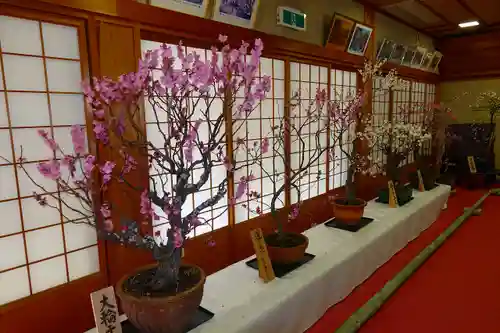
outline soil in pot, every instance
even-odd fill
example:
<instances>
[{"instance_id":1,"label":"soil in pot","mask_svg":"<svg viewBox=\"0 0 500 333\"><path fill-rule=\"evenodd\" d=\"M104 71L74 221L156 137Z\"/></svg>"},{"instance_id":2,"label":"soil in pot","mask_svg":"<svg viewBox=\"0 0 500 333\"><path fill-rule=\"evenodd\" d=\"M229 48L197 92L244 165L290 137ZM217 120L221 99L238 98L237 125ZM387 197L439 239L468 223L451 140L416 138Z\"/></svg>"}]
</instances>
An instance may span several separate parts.
<instances>
[{"instance_id":1,"label":"soil in pot","mask_svg":"<svg viewBox=\"0 0 500 333\"><path fill-rule=\"evenodd\" d=\"M131 275L123 277L118 284L117 294L121 301L123 310L132 324L143 333L184 333L198 309L203 295L203 288L206 276L204 272L198 266L185 265L181 266L179 274L179 282L177 288L172 288L167 290L155 291L148 287L145 287L152 278L154 274L156 265L149 265Z\"/></svg>"},{"instance_id":2,"label":"soil in pot","mask_svg":"<svg viewBox=\"0 0 500 333\"><path fill-rule=\"evenodd\" d=\"M152 297L165 297L174 296L178 294L194 288L201 278L201 271L193 267L181 266L179 273L179 282L177 288L169 288L171 289L157 291L152 289L148 284L152 279L156 269L152 268L139 272L134 275L129 277L124 281L123 288L124 292L130 295L137 297L145 296Z\"/></svg>"},{"instance_id":3,"label":"soil in pot","mask_svg":"<svg viewBox=\"0 0 500 333\"><path fill-rule=\"evenodd\" d=\"M364 209L366 205L366 201L359 199L336 198L333 203L334 207L334 214L335 218L345 223L351 224L358 223L362 218L364 213Z\"/></svg>"},{"instance_id":4,"label":"soil in pot","mask_svg":"<svg viewBox=\"0 0 500 333\"><path fill-rule=\"evenodd\" d=\"M284 232L280 233L275 233L265 236L265 240L270 258L273 263L282 264L289 264L297 262L303 259L309 241L307 237L301 234L293 233Z\"/></svg>"}]
</instances>

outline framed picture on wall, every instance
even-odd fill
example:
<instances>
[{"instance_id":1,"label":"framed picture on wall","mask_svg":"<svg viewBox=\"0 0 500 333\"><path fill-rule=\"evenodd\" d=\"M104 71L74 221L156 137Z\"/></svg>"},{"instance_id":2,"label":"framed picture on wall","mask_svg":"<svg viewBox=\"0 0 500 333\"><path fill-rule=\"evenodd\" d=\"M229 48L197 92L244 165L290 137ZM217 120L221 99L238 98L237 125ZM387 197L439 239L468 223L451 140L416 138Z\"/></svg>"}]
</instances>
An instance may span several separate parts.
<instances>
[{"instance_id":1,"label":"framed picture on wall","mask_svg":"<svg viewBox=\"0 0 500 333\"><path fill-rule=\"evenodd\" d=\"M325 45L328 45L340 50L345 51L347 47L355 22L352 20L339 14L335 13L333 18L328 36Z\"/></svg>"},{"instance_id":2,"label":"framed picture on wall","mask_svg":"<svg viewBox=\"0 0 500 333\"><path fill-rule=\"evenodd\" d=\"M259 1L260 0L215 0L212 18L217 21L246 28L253 28L255 23Z\"/></svg>"},{"instance_id":3,"label":"framed picture on wall","mask_svg":"<svg viewBox=\"0 0 500 333\"><path fill-rule=\"evenodd\" d=\"M421 68L425 70L429 70L430 68L430 66L434 57L434 52L427 52L424 57L422 61Z\"/></svg>"},{"instance_id":4,"label":"framed picture on wall","mask_svg":"<svg viewBox=\"0 0 500 333\"><path fill-rule=\"evenodd\" d=\"M405 66L410 66L413 59L415 55L416 51L414 48L408 47L403 57L401 64Z\"/></svg>"},{"instance_id":5,"label":"framed picture on wall","mask_svg":"<svg viewBox=\"0 0 500 333\"><path fill-rule=\"evenodd\" d=\"M412 60L411 65L413 67L415 67L420 68L422 64L423 59L427 52L427 49L426 49L422 47L416 47L415 54Z\"/></svg>"},{"instance_id":6,"label":"framed picture on wall","mask_svg":"<svg viewBox=\"0 0 500 333\"><path fill-rule=\"evenodd\" d=\"M196 16L201 17L207 17L208 11L209 0L148 0L151 5L155 6Z\"/></svg>"},{"instance_id":7,"label":"framed picture on wall","mask_svg":"<svg viewBox=\"0 0 500 333\"><path fill-rule=\"evenodd\" d=\"M366 26L359 23L356 23L347 51L352 54L361 55L359 56L364 56L367 47L373 30L371 27Z\"/></svg>"},{"instance_id":8,"label":"framed picture on wall","mask_svg":"<svg viewBox=\"0 0 500 333\"><path fill-rule=\"evenodd\" d=\"M396 44L390 58L390 61L394 63L401 64L404 56L405 56L407 49L408 48L404 45L400 44Z\"/></svg>"},{"instance_id":9,"label":"framed picture on wall","mask_svg":"<svg viewBox=\"0 0 500 333\"><path fill-rule=\"evenodd\" d=\"M380 60L389 60L394 50L395 46L395 42L391 40L387 39L384 39L379 48L377 55L377 59Z\"/></svg>"},{"instance_id":10,"label":"framed picture on wall","mask_svg":"<svg viewBox=\"0 0 500 333\"><path fill-rule=\"evenodd\" d=\"M429 67L429 69L435 72L439 71L438 70L438 68L443 56L440 52L436 51Z\"/></svg>"}]
</instances>

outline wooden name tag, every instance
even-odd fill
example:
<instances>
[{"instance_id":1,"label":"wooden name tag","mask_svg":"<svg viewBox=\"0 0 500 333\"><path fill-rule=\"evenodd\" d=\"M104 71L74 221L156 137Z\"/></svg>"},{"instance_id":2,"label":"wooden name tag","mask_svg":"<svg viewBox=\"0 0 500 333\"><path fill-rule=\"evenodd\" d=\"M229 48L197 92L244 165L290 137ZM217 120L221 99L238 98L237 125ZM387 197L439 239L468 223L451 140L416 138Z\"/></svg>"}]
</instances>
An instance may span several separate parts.
<instances>
[{"instance_id":1,"label":"wooden name tag","mask_svg":"<svg viewBox=\"0 0 500 333\"><path fill-rule=\"evenodd\" d=\"M252 230L250 233L253 245L257 260L259 273L259 277L266 283L275 279L275 275L272 266L271 261L268 254L267 249L262 232L260 228Z\"/></svg>"},{"instance_id":2,"label":"wooden name tag","mask_svg":"<svg viewBox=\"0 0 500 333\"><path fill-rule=\"evenodd\" d=\"M398 205L397 196L395 188L393 181L388 181L389 199L389 206L393 208L397 207Z\"/></svg>"},{"instance_id":3,"label":"wooden name tag","mask_svg":"<svg viewBox=\"0 0 500 333\"><path fill-rule=\"evenodd\" d=\"M418 188L420 192L424 192L425 190L425 188L423 180L422 174L420 170L417 170L418 182Z\"/></svg>"},{"instance_id":4,"label":"wooden name tag","mask_svg":"<svg viewBox=\"0 0 500 333\"><path fill-rule=\"evenodd\" d=\"M472 156L468 156L467 158L470 171L472 174L476 174L477 172L477 170L474 157Z\"/></svg>"},{"instance_id":5,"label":"wooden name tag","mask_svg":"<svg viewBox=\"0 0 500 333\"><path fill-rule=\"evenodd\" d=\"M98 333L122 333L122 329L116 300L113 286L111 286L89 294L90 295L96 327Z\"/></svg>"}]
</instances>

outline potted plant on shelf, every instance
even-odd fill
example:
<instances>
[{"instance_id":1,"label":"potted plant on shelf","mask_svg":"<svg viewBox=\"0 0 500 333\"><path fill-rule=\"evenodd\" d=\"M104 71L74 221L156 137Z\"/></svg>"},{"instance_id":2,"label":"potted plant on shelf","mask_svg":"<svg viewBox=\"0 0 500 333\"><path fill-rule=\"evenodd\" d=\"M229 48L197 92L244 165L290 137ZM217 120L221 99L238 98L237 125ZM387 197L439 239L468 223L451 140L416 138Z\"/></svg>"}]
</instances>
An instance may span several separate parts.
<instances>
[{"instance_id":1,"label":"potted plant on shelf","mask_svg":"<svg viewBox=\"0 0 500 333\"><path fill-rule=\"evenodd\" d=\"M450 108L446 107L442 104L432 104L422 110L424 116L423 125L423 131L431 135L432 141L424 142L422 147L414 147L413 151L414 159L418 171L411 174L410 176L413 187L418 188L419 181L417 172L420 171L424 185L424 190L430 190L435 187L437 181L440 177L443 158L447 141L447 128L453 118ZM413 143L418 145L418 142Z\"/></svg>"},{"instance_id":2,"label":"potted plant on shelf","mask_svg":"<svg viewBox=\"0 0 500 333\"><path fill-rule=\"evenodd\" d=\"M338 196L333 198L334 213L336 218L346 223L357 223L362 218L367 202L356 195L355 177L359 174L374 176L378 171L377 165L372 160L370 154L376 143L372 125L372 115L365 109L368 92L371 88L374 97L382 95L403 84L396 71L392 70L384 75L381 69L385 61L372 62L366 61L363 69L359 70L362 78L363 88L358 93L345 95L341 92L335 92L335 94L327 104L328 113L330 117L330 136L333 143L330 154L332 160L347 159L347 171L345 187L345 196ZM372 88L375 76L380 79L380 86Z\"/></svg>"},{"instance_id":3,"label":"potted plant on shelf","mask_svg":"<svg viewBox=\"0 0 500 333\"><path fill-rule=\"evenodd\" d=\"M402 183L401 178L401 165L415 150L419 150L423 142L431 140L431 135L425 131L422 125L408 123L405 117L400 118L394 117L392 121L384 123L382 126L375 130L375 134L377 144L382 150L387 158L387 162L383 167L388 178L393 182L395 187L398 205L404 205L412 199L412 187ZM389 188L383 188L379 194L379 201L385 203L389 203Z\"/></svg>"},{"instance_id":4,"label":"potted plant on shelf","mask_svg":"<svg viewBox=\"0 0 500 333\"><path fill-rule=\"evenodd\" d=\"M252 164L257 160L240 163L231 158L237 150L254 148L239 144L232 152L228 149L225 125L235 128L245 121L270 89L270 77L257 78L261 53L264 46L258 38L248 56L249 45L245 43L238 49L231 49L225 36L220 36L221 48L213 47L210 57L205 61L196 54L185 54L181 43L177 50L177 56L173 56L173 50L167 45L146 53L137 72L121 75L117 81L106 78L94 78L92 83L84 83L84 93L92 114L93 128L91 139L104 151L113 154L113 158L99 165L95 156L86 152L85 128L74 125L71 130L74 152L63 151L47 132L39 133L53 152L49 161L38 163L38 171L45 177L55 182L60 190L67 194L61 201L61 206L54 204L58 196L47 191L42 182L28 173L22 157L16 163L38 187L35 197L40 205L59 210L66 221L85 224L95 228L104 239L149 250L157 263L142 268L122 278L117 286L117 294L127 317L141 332L156 333L183 333L201 302L206 275L201 268L181 262L182 250L188 236L194 228L210 223L211 219L204 219L203 213L227 195L228 175ZM115 225L112 218L121 215L119 204L114 202L108 190L112 186L126 186L140 193L140 212L143 220L135 221L128 216L120 216L121 226ZM216 164L225 164L228 174L216 187L216 193L197 205L192 211L185 212L184 205L188 197L201 189L208 181L213 168ZM154 123L162 139L160 143L155 143L144 134L144 126L138 122L144 97L151 103L156 121ZM134 171L149 176L150 187L137 185L128 176ZM164 178L150 176L147 171L155 167L162 174L172 176L172 184L167 184ZM165 224L169 228L151 232L151 220ZM226 118L226 110L234 110L231 123ZM219 99L224 108L216 109L212 103ZM244 97L241 103L234 97L241 91ZM248 178L240 181L248 188ZM256 152L255 160L261 156Z\"/></svg>"},{"instance_id":5,"label":"potted plant on shelf","mask_svg":"<svg viewBox=\"0 0 500 333\"><path fill-rule=\"evenodd\" d=\"M274 158L274 163L288 164L285 153L289 141L293 152L289 171L274 173L266 168L260 159L257 163L262 171L264 181L269 181L273 187L273 193L269 204L262 202L270 212L277 226L276 232L264 236L270 258L273 263L284 264L289 264L297 262L303 258L309 243L308 238L302 234L284 231L284 224L298 218L301 204L301 197L300 180L307 176L313 176L318 181L325 180L321 172L311 173L311 168L317 165L319 160L326 157L327 149L327 126L328 118L325 112L326 96L326 90L317 90L315 100L311 101L305 109L299 112L299 106L304 105L298 92L293 95L290 102L290 114L278 115L277 119L272 119L271 130L261 142L259 150L255 151L253 156L254 160L258 154L265 154L269 152ZM286 209L289 215L280 214L277 208L278 202L284 203L281 198L288 187L296 193L297 202ZM257 214L262 214L259 194L251 194L248 209Z\"/></svg>"}]
</instances>

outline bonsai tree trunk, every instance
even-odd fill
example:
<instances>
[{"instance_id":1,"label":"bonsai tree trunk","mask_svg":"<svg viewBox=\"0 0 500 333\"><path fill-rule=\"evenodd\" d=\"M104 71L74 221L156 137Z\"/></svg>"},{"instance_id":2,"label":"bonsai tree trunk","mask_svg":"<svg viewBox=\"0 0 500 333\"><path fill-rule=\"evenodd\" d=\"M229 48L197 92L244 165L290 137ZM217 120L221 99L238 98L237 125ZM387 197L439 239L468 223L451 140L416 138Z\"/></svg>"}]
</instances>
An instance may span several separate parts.
<instances>
[{"instance_id":1,"label":"bonsai tree trunk","mask_svg":"<svg viewBox=\"0 0 500 333\"><path fill-rule=\"evenodd\" d=\"M347 204L355 202L356 198L356 189L355 187L353 177L354 179L354 168L351 164L347 171L346 190Z\"/></svg>"},{"instance_id":2,"label":"bonsai tree trunk","mask_svg":"<svg viewBox=\"0 0 500 333\"><path fill-rule=\"evenodd\" d=\"M157 269L151 282L151 288L154 290L170 290L177 289L179 277L179 273L181 262L183 244L177 244L176 235L172 228L167 231L167 245L156 245L153 249L153 257L158 263ZM181 229L182 224L182 220L179 207L178 214L172 213L168 215L170 221L170 225ZM186 238L185 230L182 230L182 242Z\"/></svg>"},{"instance_id":3,"label":"bonsai tree trunk","mask_svg":"<svg viewBox=\"0 0 500 333\"><path fill-rule=\"evenodd\" d=\"M181 260L182 248L174 248L173 244L168 244L165 251L157 246L154 251L154 257L159 263L152 281L151 282L151 286L153 290L168 290L177 289Z\"/></svg>"},{"instance_id":4,"label":"bonsai tree trunk","mask_svg":"<svg viewBox=\"0 0 500 333\"><path fill-rule=\"evenodd\" d=\"M278 230L278 234L281 235L283 234L283 225L279 219L276 209L276 202L283 191L284 191L285 185L283 184L274 194L271 200L271 208L270 206L271 212L272 218L273 218L277 225Z\"/></svg>"}]
</instances>

